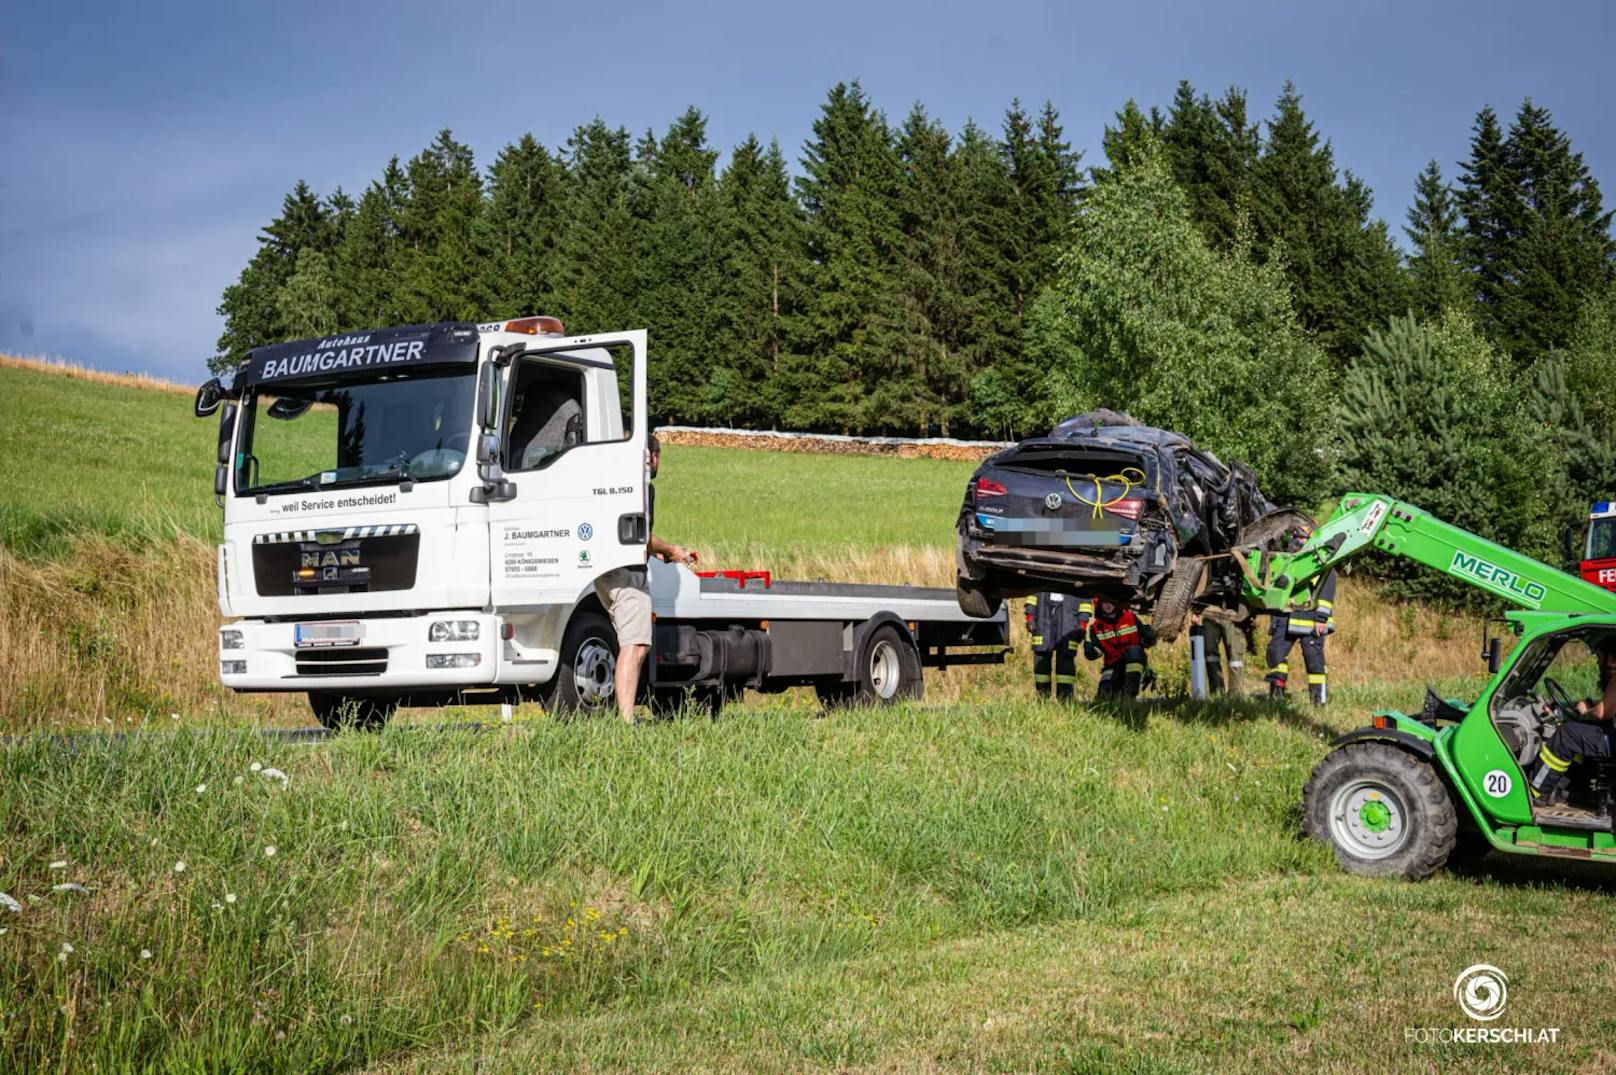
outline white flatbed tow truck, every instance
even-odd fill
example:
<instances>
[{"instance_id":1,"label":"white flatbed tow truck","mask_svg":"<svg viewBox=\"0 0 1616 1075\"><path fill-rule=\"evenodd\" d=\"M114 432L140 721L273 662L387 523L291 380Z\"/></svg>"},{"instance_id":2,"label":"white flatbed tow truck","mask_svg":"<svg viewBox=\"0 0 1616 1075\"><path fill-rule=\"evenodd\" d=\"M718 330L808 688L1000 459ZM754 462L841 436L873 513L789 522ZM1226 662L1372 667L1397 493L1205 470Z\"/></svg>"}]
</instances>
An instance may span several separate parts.
<instances>
[{"instance_id":1,"label":"white flatbed tow truck","mask_svg":"<svg viewBox=\"0 0 1616 1075\"><path fill-rule=\"evenodd\" d=\"M924 668L1003 661L1009 628L1003 607L984 620L963 614L951 588L775 581L764 571L704 573L646 558L651 502L647 469L646 332L567 337L555 318L530 317L503 322L405 326L255 348L242 359L228 386L216 377L197 392L196 415L220 414L215 494L225 513L218 559L220 672L223 685L240 692L306 692L321 723L378 726L401 705L475 704L537 699L558 713L611 706L616 643L593 581L615 567L647 568L655 622L645 687L653 707L693 701L714 711L745 688L768 692L812 685L826 704L919 698Z\"/></svg>"}]
</instances>

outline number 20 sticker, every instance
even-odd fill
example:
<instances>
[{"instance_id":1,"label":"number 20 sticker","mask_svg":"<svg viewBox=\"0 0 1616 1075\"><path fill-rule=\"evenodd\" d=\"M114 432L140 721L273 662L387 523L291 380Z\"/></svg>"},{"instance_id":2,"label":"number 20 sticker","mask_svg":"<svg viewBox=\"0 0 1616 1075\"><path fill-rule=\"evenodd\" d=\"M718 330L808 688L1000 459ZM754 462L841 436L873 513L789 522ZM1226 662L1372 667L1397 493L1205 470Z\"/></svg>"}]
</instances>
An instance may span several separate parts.
<instances>
[{"instance_id":1,"label":"number 20 sticker","mask_svg":"<svg viewBox=\"0 0 1616 1075\"><path fill-rule=\"evenodd\" d=\"M1490 797L1497 798L1507 797L1512 788L1512 780L1511 775L1500 769L1494 769L1485 774L1483 784L1484 790Z\"/></svg>"}]
</instances>

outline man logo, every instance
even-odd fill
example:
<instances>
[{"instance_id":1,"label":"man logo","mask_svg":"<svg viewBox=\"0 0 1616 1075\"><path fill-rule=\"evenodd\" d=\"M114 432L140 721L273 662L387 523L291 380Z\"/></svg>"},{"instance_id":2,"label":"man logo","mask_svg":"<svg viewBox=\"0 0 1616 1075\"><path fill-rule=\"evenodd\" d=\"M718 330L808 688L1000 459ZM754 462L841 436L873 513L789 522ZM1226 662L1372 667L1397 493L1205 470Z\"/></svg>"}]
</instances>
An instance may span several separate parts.
<instances>
[{"instance_id":1,"label":"man logo","mask_svg":"<svg viewBox=\"0 0 1616 1075\"><path fill-rule=\"evenodd\" d=\"M1056 492L1051 492L1044 497L1044 504L1047 510L1054 511L1059 510L1063 503L1063 499L1060 493Z\"/></svg>"},{"instance_id":2,"label":"man logo","mask_svg":"<svg viewBox=\"0 0 1616 1075\"><path fill-rule=\"evenodd\" d=\"M1506 1006L1508 993L1506 974L1495 966L1483 963L1470 966L1460 972L1453 985L1454 998L1466 1015L1476 1021L1489 1022L1501 1016Z\"/></svg>"}]
</instances>

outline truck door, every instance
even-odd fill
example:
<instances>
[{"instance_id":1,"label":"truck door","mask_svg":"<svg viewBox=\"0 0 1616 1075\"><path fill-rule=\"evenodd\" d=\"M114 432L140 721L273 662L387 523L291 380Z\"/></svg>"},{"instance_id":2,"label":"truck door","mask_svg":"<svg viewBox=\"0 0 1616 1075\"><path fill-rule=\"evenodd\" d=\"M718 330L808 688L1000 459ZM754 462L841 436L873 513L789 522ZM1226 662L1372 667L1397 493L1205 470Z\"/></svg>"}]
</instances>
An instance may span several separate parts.
<instances>
[{"instance_id":1,"label":"truck door","mask_svg":"<svg viewBox=\"0 0 1616 1075\"><path fill-rule=\"evenodd\" d=\"M537 340L513 360L507 372L501 442L502 466L516 496L490 504L491 587L494 606L503 609L574 603L604 571L645 562L648 527L646 496L646 333L641 330L607 335ZM624 367L628 368L626 400L620 390Z\"/></svg>"}]
</instances>

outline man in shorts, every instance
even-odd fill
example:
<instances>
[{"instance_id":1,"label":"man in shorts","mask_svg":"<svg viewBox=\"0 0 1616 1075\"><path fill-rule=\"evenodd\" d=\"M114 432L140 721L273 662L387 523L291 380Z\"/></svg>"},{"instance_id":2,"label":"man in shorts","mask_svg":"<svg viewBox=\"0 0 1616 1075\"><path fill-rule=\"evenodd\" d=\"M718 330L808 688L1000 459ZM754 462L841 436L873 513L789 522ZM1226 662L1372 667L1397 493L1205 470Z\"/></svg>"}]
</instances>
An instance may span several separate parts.
<instances>
[{"instance_id":1,"label":"man in shorts","mask_svg":"<svg viewBox=\"0 0 1616 1075\"><path fill-rule=\"evenodd\" d=\"M652 642L652 613L647 566L636 565L609 570L595 581L596 593L611 619L619 645L614 678L614 688L620 716L628 724L634 723L634 703L643 663ZM695 564L696 556L686 548L663 541L651 529L654 524L654 485L647 481L648 556L655 556L669 563ZM654 433L649 439L647 457L649 478L655 479L659 466L660 444Z\"/></svg>"}]
</instances>

